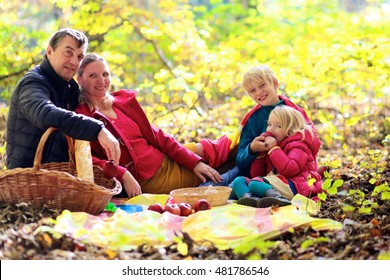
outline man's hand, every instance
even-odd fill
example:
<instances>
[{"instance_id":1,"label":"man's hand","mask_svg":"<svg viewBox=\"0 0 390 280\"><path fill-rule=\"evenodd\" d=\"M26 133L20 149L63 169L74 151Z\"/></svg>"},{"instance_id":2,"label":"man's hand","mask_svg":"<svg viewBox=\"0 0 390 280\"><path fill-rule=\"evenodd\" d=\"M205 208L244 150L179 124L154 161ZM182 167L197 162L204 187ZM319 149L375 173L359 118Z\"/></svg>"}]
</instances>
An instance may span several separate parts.
<instances>
[{"instance_id":1,"label":"man's hand","mask_svg":"<svg viewBox=\"0 0 390 280\"><path fill-rule=\"evenodd\" d=\"M101 145L104 149L106 153L108 160L113 160L115 164L119 164L120 154L120 148L118 140L105 128L103 127L99 133L98 136L98 140Z\"/></svg>"}]
</instances>

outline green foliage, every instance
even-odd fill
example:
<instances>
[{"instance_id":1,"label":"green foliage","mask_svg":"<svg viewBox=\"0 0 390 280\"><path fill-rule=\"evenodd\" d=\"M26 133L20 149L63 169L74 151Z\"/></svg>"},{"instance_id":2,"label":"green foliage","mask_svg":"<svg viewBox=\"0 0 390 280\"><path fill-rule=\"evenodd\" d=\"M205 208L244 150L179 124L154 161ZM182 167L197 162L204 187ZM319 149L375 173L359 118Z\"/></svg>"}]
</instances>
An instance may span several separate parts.
<instances>
[{"instance_id":1,"label":"green foliage","mask_svg":"<svg viewBox=\"0 0 390 280\"><path fill-rule=\"evenodd\" d=\"M333 195L337 194L338 188L342 185L344 181L340 179L338 179L334 181L330 178L326 178L328 179L325 179L322 186L323 192L322 192L317 196L321 199L319 200L325 201L328 194L329 195Z\"/></svg>"},{"instance_id":2,"label":"green foliage","mask_svg":"<svg viewBox=\"0 0 390 280\"><path fill-rule=\"evenodd\" d=\"M322 190L323 190L318 196L321 202L322 201L326 201L327 195L334 195L338 192L338 188L344 183L344 181L340 179L333 179L330 173L326 171L324 173L324 181L322 185ZM341 162L338 160L333 160L335 161L327 162L322 163L333 170L337 169L341 166Z\"/></svg>"},{"instance_id":3,"label":"green foliage","mask_svg":"<svg viewBox=\"0 0 390 280\"><path fill-rule=\"evenodd\" d=\"M378 208L378 203L366 198L364 193L360 190L351 190L348 192L348 196L352 199L352 204L354 205L344 205L343 207L343 211L346 212L354 212L357 207L359 215L360 214L367 214L371 213L373 208Z\"/></svg>"},{"instance_id":4,"label":"green foliage","mask_svg":"<svg viewBox=\"0 0 390 280\"><path fill-rule=\"evenodd\" d=\"M378 150L369 150L368 153L370 161L363 161L359 164L361 168L367 170L368 176L367 181L373 186L373 190L371 193L371 197L367 197L363 191L359 189L352 189L348 191L347 195L350 199L351 204L345 204L342 208L345 213L350 214L359 214L363 215L372 213L372 210L379 207L378 201L390 201L390 188L388 183L385 177L386 176L385 171L389 162L385 160L389 156L382 151Z\"/></svg>"},{"instance_id":5,"label":"green foliage","mask_svg":"<svg viewBox=\"0 0 390 280\"><path fill-rule=\"evenodd\" d=\"M295 1L248 1L246 6L239 0L224 1L220 0L206 1L207 5L196 5L189 1L176 0L158 1L131 0L103 1L38 0L28 4L3 3L0 41L4 47L0 51L3 58L0 62L0 84L2 98L7 102L18 79L33 65L40 61L49 35L58 28L68 26L84 31L90 39L89 51L102 54L109 61L113 75L113 88L133 88L139 91L139 98L148 115L153 122L182 141L197 140L202 137L216 138L221 134L233 131L244 114L253 104L241 87L240 83L243 74L249 66L262 63L269 64L274 70L280 82L281 92L306 109L315 123L325 147L331 147L339 142L352 144L352 132L364 136L357 144L364 145L366 140L380 143L389 133L389 118L385 113L389 108L386 99L388 95L390 38L389 19L378 3L367 2L359 11L349 12L337 0ZM215 126L210 128L209 119L215 120Z\"/></svg>"},{"instance_id":6,"label":"green foliage","mask_svg":"<svg viewBox=\"0 0 390 280\"><path fill-rule=\"evenodd\" d=\"M375 195L381 194L381 196L380 198L385 201L385 200L389 201L390 199L390 187L388 182L384 182L384 183L379 185L375 187L372 193L372 196L377 196Z\"/></svg>"},{"instance_id":7,"label":"green foliage","mask_svg":"<svg viewBox=\"0 0 390 280\"><path fill-rule=\"evenodd\" d=\"M270 248L274 247L276 243L275 241L267 241L260 237L246 242L243 242L235 247L233 251L236 254L240 254L244 256L248 260L257 260L261 259L261 256L266 254Z\"/></svg>"},{"instance_id":8,"label":"green foliage","mask_svg":"<svg viewBox=\"0 0 390 280\"><path fill-rule=\"evenodd\" d=\"M0 164L1 170L5 170L6 169L5 164L5 157L4 157L6 150L5 136L6 128L5 130L6 119L8 112L8 107L2 108L0 106Z\"/></svg>"},{"instance_id":9,"label":"green foliage","mask_svg":"<svg viewBox=\"0 0 390 280\"><path fill-rule=\"evenodd\" d=\"M348 193L348 194L352 199L354 204L361 205L364 200L365 196L364 192L363 192L360 190L350 190Z\"/></svg>"},{"instance_id":10,"label":"green foliage","mask_svg":"<svg viewBox=\"0 0 390 280\"><path fill-rule=\"evenodd\" d=\"M139 91L138 97L150 121L183 142L198 140L203 137L216 138L222 134L235 132L242 117L254 104L241 87L242 74L252 65L269 64L279 79L280 91L305 109L316 126L325 149L341 145L346 154L352 148L374 143L388 146L390 142L389 92L390 70L390 18L380 6L383 1L369 1L358 11L347 10L336 0L292 1L285 0L271 1L214 0L210 1L168 0L161 1L143 0L119 0L115 1L95 0L38 0L34 1L2 1L0 27L0 83L1 99L8 103L13 89L21 76L30 68L41 61L50 33L62 27L72 27L84 31L90 39L89 52L96 52L107 58L113 75L113 89L133 88ZM383 158L388 156L379 150L371 149L369 162L352 159L351 163L369 171L367 180L374 192L369 197L361 190L349 190L346 194L351 201L342 208L345 214L363 215L371 213L379 204L390 200L390 186L382 177L388 166ZM249 259L259 259L276 243L258 238L239 245L233 250ZM322 192L318 196L321 202L337 194L345 182L341 178L326 172ZM0 155L4 161L5 145L4 139L6 108L0 111ZM314 244L330 242L327 238L310 238L300 244L303 250ZM188 252L188 244L178 237L177 249L184 257ZM346 163L335 160L325 164L335 171ZM388 252L383 252L377 259L390 259ZM208 3L196 6L193 2Z\"/></svg>"},{"instance_id":11,"label":"green foliage","mask_svg":"<svg viewBox=\"0 0 390 280\"><path fill-rule=\"evenodd\" d=\"M19 2L2 2L0 29L0 57L2 58L0 62L0 99L8 100L19 78L33 66L41 61L44 49L48 40L48 33L57 28L54 15L56 12L56 7L50 5L46 5L47 1L41 0L21 3Z\"/></svg>"},{"instance_id":12,"label":"green foliage","mask_svg":"<svg viewBox=\"0 0 390 280\"><path fill-rule=\"evenodd\" d=\"M330 242L329 238L325 237L321 237L315 238L309 237L309 239L307 239L303 242L302 243L300 247L302 248L300 249L306 249L313 246L315 244L328 243Z\"/></svg>"},{"instance_id":13,"label":"green foliage","mask_svg":"<svg viewBox=\"0 0 390 280\"><path fill-rule=\"evenodd\" d=\"M378 258L376 259L381 260L390 260L390 252L381 252L378 256Z\"/></svg>"}]
</instances>

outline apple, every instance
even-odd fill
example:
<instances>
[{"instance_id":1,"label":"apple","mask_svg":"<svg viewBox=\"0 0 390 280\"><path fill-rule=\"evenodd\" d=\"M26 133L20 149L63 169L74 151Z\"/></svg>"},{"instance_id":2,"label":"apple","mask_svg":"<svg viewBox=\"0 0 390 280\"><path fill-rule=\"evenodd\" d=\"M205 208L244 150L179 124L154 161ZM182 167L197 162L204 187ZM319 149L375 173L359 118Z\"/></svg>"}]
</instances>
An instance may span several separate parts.
<instances>
[{"instance_id":1,"label":"apple","mask_svg":"<svg viewBox=\"0 0 390 280\"><path fill-rule=\"evenodd\" d=\"M178 205L181 211L181 216L190 216L188 215L192 214L192 207L189 203L181 202L183 203L179 203Z\"/></svg>"},{"instance_id":2,"label":"apple","mask_svg":"<svg viewBox=\"0 0 390 280\"><path fill-rule=\"evenodd\" d=\"M211 206L209 202L205 199L199 199L195 204L194 206L195 212L206 210L212 209L211 208Z\"/></svg>"},{"instance_id":3,"label":"apple","mask_svg":"<svg viewBox=\"0 0 390 280\"><path fill-rule=\"evenodd\" d=\"M181 215L181 211L179 206L177 205L179 204L166 204L164 208L164 212L169 212L173 214L181 216L179 215Z\"/></svg>"},{"instance_id":4,"label":"apple","mask_svg":"<svg viewBox=\"0 0 390 280\"><path fill-rule=\"evenodd\" d=\"M111 179L117 175L118 171L118 169L116 165L115 165L113 160L109 160L108 162L107 160L103 167L103 174L106 179Z\"/></svg>"},{"instance_id":5,"label":"apple","mask_svg":"<svg viewBox=\"0 0 390 280\"><path fill-rule=\"evenodd\" d=\"M317 171L321 177L322 178L326 177L325 176L325 172L329 172L329 168L328 167L323 165L324 166L320 166Z\"/></svg>"},{"instance_id":6,"label":"apple","mask_svg":"<svg viewBox=\"0 0 390 280\"><path fill-rule=\"evenodd\" d=\"M176 203L174 198L173 197L169 197L165 203L165 205L168 204L172 204Z\"/></svg>"},{"instance_id":7,"label":"apple","mask_svg":"<svg viewBox=\"0 0 390 280\"><path fill-rule=\"evenodd\" d=\"M149 204L148 210L154 211L160 213L161 215L164 211L164 209L161 203L155 203L150 205Z\"/></svg>"}]
</instances>

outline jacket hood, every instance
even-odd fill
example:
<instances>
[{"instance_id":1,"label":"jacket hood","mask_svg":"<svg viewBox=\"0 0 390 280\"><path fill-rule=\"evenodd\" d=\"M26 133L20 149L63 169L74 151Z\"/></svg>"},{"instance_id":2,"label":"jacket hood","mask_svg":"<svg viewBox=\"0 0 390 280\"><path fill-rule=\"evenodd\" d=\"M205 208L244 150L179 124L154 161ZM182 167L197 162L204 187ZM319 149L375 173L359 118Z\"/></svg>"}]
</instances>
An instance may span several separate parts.
<instances>
[{"instance_id":1,"label":"jacket hood","mask_svg":"<svg viewBox=\"0 0 390 280\"><path fill-rule=\"evenodd\" d=\"M304 130L304 138L303 140L303 136L299 131L295 134L288 137L279 144L279 146L283 149L291 142L295 143L295 144L300 141L303 143L305 143L312 153L314 158L316 158L318 154L321 144L320 140L319 139L316 135L315 133L311 134L308 130Z\"/></svg>"}]
</instances>

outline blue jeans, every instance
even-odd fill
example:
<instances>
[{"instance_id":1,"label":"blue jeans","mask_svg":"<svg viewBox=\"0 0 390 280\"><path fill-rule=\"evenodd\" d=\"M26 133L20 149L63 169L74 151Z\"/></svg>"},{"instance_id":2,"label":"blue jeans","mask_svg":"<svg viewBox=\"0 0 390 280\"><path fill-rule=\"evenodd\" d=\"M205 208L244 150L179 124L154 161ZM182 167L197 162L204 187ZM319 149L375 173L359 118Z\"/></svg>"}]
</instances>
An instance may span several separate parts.
<instances>
[{"instance_id":1,"label":"blue jeans","mask_svg":"<svg viewBox=\"0 0 390 280\"><path fill-rule=\"evenodd\" d=\"M219 183L214 183L214 182L210 180L206 182L199 185L199 187L206 186L211 186L209 185L216 186L227 186L232 187L231 185L233 180L237 177L240 176L242 176L242 174L238 167L237 166L233 167L233 168L222 174L221 173L222 181ZM229 198L230 199L237 199L236 195L232 192Z\"/></svg>"}]
</instances>

